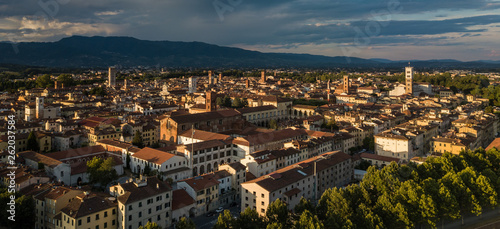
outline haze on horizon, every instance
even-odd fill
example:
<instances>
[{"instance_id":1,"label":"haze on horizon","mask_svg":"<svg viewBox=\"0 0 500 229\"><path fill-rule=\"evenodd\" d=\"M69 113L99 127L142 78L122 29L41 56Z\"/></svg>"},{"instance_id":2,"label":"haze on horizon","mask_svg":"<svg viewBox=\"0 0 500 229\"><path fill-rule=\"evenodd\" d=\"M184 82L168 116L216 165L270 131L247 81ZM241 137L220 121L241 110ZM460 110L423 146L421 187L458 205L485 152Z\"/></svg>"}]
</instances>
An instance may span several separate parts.
<instances>
[{"instance_id":1,"label":"haze on horizon","mask_svg":"<svg viewBox=\"0 0 500 229\"><path fill-rule=\"evenodd\" d=\"M500 0L423 0L419 1L407 0L341 0L337 1L325 0L275 0L271 1L255 0L207 0L203 1L185 0L181 1L167 0L109 0L105 1L91 0L42 0L38 1L18 0L14 1L0 0L0 40L16 42L31 41L54 41L73 35L98 36L128 36L147 40L196 41L266 52L304 53L331 56L349 56L365 58L382 58L394 60L423 59L455 59L464 61L477 60L500 60Z\"/></svg>"}]
</instances>

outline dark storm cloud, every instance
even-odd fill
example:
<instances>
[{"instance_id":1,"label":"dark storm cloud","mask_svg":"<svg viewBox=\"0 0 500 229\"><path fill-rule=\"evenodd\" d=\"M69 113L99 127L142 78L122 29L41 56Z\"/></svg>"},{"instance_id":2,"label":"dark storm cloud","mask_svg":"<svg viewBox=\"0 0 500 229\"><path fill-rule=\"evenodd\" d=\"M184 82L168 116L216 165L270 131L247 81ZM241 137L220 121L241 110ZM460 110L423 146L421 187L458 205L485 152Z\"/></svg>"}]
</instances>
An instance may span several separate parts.
<instances>
[{"instance_id":1,"label":"dark storm cloud","mask_svg":"<svg viewBox=\"0 0 500 229\"><path fill-rule=\"evenodd\" d=\"M311 44L315 45L352 43L357 34L355 27L363 31L367 25L376 21L375 15L389 22L380 28L379 32L370 37L370 45L438 44L455 45L463 43L451 41L455 38L446 35L450 33L462 33L458 37L480 37L500 22L500 16L494 14L500 7L500 1L484 0L362 0L170 0L0 0L0 33L4 33L19 40L34 40L49 41L75 34L133 36L141 39L158 40L200 41L222 45L274 45L283 48L294 48L303 44ZM38 26L30 19L39 12L46 14L53 23L49 26ZM476 11L460 18L461 11ZM6 25L11 22L21 29L16 29ZM44 7L50 2L59 4L48 8ZM431 12L437 13L434 17L427 18ZM444 19L453 15L455 19Z\"/></svg>"}]
</instances>

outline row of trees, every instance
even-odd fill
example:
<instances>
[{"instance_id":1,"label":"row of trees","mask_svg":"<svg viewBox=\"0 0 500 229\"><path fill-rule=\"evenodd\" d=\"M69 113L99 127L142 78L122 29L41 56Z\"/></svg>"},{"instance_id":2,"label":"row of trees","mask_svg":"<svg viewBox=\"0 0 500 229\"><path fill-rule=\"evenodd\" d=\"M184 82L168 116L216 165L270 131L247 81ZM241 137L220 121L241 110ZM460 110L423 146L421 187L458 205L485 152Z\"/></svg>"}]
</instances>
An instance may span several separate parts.
<instances>
[{"instance_id":1,"label":"row of trees","mask_svg":"<svg viewBox=\"0 0 500 229\"><path fill-rule=\"evenodd\" d=\"M248 102L246 98L236 98L233 100L228 96L227 95L223 97L217 97L216 102L217 105L222 107L235 108L241 108L247 106L248 106Z\"/></svg>"},{"instance_id":2,"label":"row of trees","mask_svg":"<svg viewBox=\"0 0 500 229\"><path fill-rule=\"evenodd\" d=\"M214 228L360 228L413 228L421 226L435 228L446 220L455 220L468 215L479 215L486 209L491 209L498 207L500 199L500 152L495 149L487 151L480 149L473 151L466 151L457 156L448 153L441 157L433 157L428 159L422 164L411 163L407 165L401 165L393 163L378 171L374 166L370 166L361 184L351 185L344 189L335 188L327 190L316 205L302 198L292 214L288 209L286 205L278 199L269 205L265 217L260 217L255 210L248 208L234 219L228 211L220 215Z\"/></svg>"}]
</instances>

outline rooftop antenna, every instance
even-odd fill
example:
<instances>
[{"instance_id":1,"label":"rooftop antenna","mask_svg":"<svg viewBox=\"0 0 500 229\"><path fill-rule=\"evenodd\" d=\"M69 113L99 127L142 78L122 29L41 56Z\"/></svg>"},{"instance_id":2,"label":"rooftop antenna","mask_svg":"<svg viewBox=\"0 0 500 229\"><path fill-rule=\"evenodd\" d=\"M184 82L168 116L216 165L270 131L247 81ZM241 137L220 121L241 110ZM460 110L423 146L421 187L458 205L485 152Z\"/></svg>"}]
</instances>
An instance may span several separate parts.
<instances>
[{"instance_id":1,"label":"rooftop antenna","mask_svg":"<svg viewBox=\"0 0 500 229\"><path fill-rule=\"evenodd\" d=\"M408 62L409 67L411 67L411 62Z\"/></svg>"}]
</instances>

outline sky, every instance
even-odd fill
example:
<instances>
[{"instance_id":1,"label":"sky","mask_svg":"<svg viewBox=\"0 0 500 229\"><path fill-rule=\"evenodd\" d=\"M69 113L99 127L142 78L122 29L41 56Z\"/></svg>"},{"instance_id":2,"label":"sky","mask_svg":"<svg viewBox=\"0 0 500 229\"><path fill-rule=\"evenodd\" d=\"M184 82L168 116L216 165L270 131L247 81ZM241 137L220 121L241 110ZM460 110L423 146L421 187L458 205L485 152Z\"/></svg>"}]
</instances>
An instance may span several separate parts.
<instances>
[{"instance_id":1,"label":"sky","mask_svg":"<svg viewBox=\"0 0 500 229\"><path fill-rule=\"evenodd\" d=\"M265 52L305 53L332 56L341 56L403 60L455 59L464 61L477 60L500 60L500 0L265 0L48 0L0 0L0 40L15 42L37 41L46 42L56 41L72 35L95 36L128 36L146 40L199 41L224 46L236 47Z\"/></svg>"}]
</instances>

